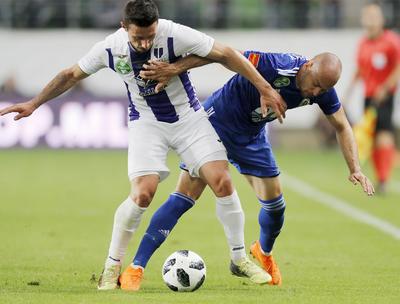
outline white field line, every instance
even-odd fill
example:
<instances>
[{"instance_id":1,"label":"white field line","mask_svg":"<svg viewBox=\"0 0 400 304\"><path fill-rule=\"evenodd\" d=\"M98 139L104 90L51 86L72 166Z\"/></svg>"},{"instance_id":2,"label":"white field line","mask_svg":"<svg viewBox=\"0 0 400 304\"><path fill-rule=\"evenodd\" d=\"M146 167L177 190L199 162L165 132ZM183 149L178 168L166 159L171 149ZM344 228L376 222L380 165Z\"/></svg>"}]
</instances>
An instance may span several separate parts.
<instances>
[{"instance_id":1,"label":"white field line","mask_svg":"<svg viewBox=\"0 0 400 304\"><path fill-rule=\"evenodd\" d=\"M305 197L335 210L345 215L370 226L400 241L400 228L384 220L374 216L358 208L351 206L351 204L321 191L306 183L296 178L286 174L282 175L285 186Z\"/></svg>"}]
</instances>

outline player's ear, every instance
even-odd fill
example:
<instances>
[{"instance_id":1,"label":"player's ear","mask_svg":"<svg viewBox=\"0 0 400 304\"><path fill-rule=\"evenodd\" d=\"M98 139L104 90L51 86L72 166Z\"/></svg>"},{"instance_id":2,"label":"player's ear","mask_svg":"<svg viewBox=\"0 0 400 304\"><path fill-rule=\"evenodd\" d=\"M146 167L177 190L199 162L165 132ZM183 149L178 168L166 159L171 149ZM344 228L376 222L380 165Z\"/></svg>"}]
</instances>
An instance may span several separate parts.
<instances>
[{"instance_id":1,"label":"player's ear","mask_svg":"<svg viewBox=\"0 0 400 304\"><path fill-rule=\"evenodd\" d=\"M120 21L120 26L126 30L127 32L128 28L123 21Z\"/></svg>"},{"instance_id":2,"label":"player's ear","mask_svg":"<svg viewBox=\"0 0 400 304\"><path fill-rule=\"evenodd\" d=\"M305 65L308 69L312 67L314 65L314 61L312 60L310 60L306 62Z\"/></svg>"}]
</instances>

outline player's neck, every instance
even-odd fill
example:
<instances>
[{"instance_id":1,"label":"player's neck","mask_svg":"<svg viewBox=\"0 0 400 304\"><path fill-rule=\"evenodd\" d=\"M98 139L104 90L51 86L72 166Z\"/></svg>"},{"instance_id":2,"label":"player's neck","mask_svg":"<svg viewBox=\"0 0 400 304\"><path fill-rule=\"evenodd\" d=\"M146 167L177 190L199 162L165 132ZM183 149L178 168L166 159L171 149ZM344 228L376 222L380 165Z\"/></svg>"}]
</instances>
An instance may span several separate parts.
<instances>
[{"instance_id":1,"label":"player's neck","mask_svg":"<svg viewBox=\"0 0 400 304\"><path fill-rule=\"evenodd\" d=\"M130 48L136 53L140 55L143 54L145 54L151 51L151 48L147 50L139 50L136 48L135 48L133 44L129 41L128 43Z\"/></svg>"},{"instance_id":2,"label":"player's neck","mask_svg":"<svg viewBox=\"0 0 400 304\"><path fill-rule=\"evenodd\" d=\"M368 39L373 40L375 40L379 38L384 33L384 29L380 29L376 31L368 32L367 35Z\"/></svg>"},{"instance_id":3,"label":"player's neck","mask_svg":"<svg viewBox=\"0 0 400 304\"><path fill-rule=\"evenodd\" d=\"M303 72L303 66L301 67L300 68L295 78L295 84L297 89L300 89L300 80L302 76Z\"/></svg>"}]
</instances>

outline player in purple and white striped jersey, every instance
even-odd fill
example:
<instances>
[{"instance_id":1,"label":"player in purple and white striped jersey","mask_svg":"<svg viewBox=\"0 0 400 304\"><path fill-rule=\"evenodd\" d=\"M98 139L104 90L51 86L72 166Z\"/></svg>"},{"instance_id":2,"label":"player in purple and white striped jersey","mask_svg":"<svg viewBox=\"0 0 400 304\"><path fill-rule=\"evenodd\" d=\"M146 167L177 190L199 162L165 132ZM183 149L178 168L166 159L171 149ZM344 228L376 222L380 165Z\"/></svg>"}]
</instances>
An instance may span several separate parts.
<instances>
[{"instance_id":1,"label":"player in purple and white striped jersey","mask_svg":"<svg viewBox=\"0 0 400 304\"><path fill-rule=\"evenodd\" d=\"M225 149L211 125L204 110L199 103L187 72L182 73L172 79L168 87L161 91L157 82L141 79L140 72L144 63L151 59L158 59L172 63L187 54L193 54L224 65L248 79L258 89L260 96L261 113L266 116L268 107L272 107L281 121L284 115L285 106L282 98L260 74L250 62L233 49L217 42L212 38L193 29L159 18L158 9L153 0L132 0L127 3L124 9L124 17L119 30L94 46L77 64L61 72L32 100L11 106L0 111L0 115L17 111L16 120L30 115L42 104L58 96L75 85L81 80L103 68L109 68L118 73L126 85L129 101L129 131L128 174L131 184L130 195L118 208L115 214L111 242L108 255L98 288L104 290L117 288L122 261L131 238L140 223L142 215L151 202L159 182L168 176L169 170L166 164L168 149L174 149L186 165L191 175L202 179L213 191L217 198L217 212L225 230L231 232L228 242L230 247L232 264L237 268L237 275L248 277L254 283L263 284L271 280L271 276L250 261L246 255L244 243L243 220L239 198L231 181ZM143 272L143 268L129 266L120 278L121 288L129 290L138 290Z\"/></svg>"},{"instance_id":2,"label":"player in purple and white striped jersey","mask_svg":"<svg viewBox=\"0 0 400 304\"><path fill-rule=\"evenodd\" d=\"M195 54L202 57L207 56L213 48L214 39L202 33L182 25L174 23L169 20L159 19L153 42L151 48L138 52L129 41L129 33L122 27L102 41L97 43L88 54L79 61L79 66L87 75L92 74L103 68L110 68L118 74L126 85L128 91L130 104L129 121L141 119L152 120L169 123L173 123L200 109L200 104L187 71L173 78L166 89L157 94L156 89L157 82L143 80L139 75L143 65L151 59L156 59L168 62L174 62L187 53Z\"/></svg>"}]
</instances>

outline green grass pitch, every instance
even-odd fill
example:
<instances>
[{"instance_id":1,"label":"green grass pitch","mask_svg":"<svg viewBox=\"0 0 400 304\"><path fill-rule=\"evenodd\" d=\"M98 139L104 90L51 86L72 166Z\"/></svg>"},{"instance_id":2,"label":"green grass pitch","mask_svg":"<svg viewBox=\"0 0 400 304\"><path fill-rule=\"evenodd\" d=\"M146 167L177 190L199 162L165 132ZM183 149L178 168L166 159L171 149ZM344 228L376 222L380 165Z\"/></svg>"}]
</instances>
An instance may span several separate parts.
<instances>
[{"instance_id":1,"label":"green grass pitch","mask_svg":"<svg viewBox=\"0 0 400 304\"><path fill-rule=\"evenodd\" d=\"M115 209L127 195L129 187L126 175L126 151L95 151L1 150L0 155L0 304L53 303L141 303L325 303L400 303L400 241L370 226L356 221L292 190L283 183L287 204L286 221L283 231L276 244L274 253L283 274L283 287L255 286L247 281L230 275L228 250L222 229L216 218L213 195L208 190L189 213L184 216L166 242L156 253L148 265L141 292L127 293L122 291L100 292L96 290L96 282L107 252ZM288 174L400 228L400 194L393 189L386 197L369 198L347 181L347 170L339 153L335 151L314 152L280 151L276 154L283 175ZM177 249L190 249L201 255L207 264L207 277L203 287L193 293L174 293L165 286L161 277L161 266L168 255ZM169 159L170 177L160 185L157 193L130 245L125 263L129 263L153 212L174 188L178 176L177 159L173 154ZM257 214L259 206L253 193L243 178L232 168L234 180L246 214L246 247L258 236ZM400 180L398 169L393 179Z\"/></svg>"}]
</instances>

